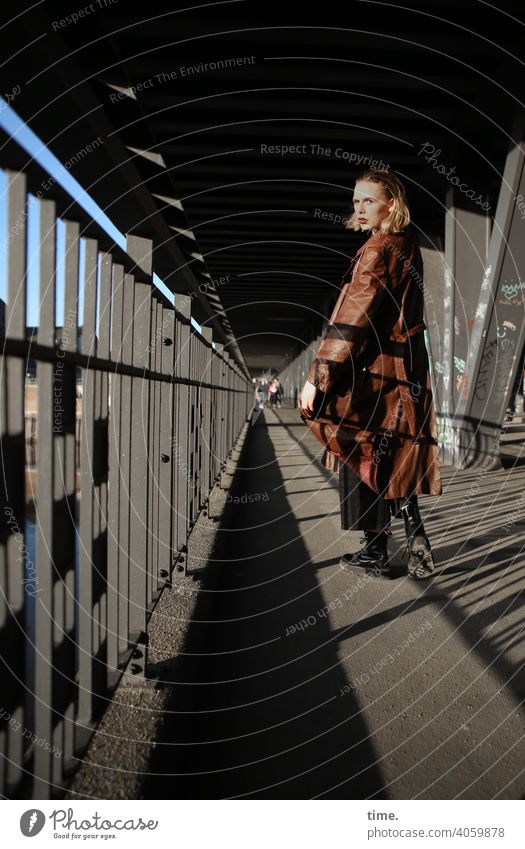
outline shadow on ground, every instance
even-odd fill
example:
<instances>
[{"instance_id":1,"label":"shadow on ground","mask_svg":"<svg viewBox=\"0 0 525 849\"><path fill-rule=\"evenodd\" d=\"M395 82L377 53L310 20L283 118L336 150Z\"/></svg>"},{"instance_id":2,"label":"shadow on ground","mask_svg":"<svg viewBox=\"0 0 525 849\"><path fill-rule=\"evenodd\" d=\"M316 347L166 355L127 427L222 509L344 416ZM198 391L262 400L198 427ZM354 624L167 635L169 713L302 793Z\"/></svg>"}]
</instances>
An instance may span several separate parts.
<instances>
[{"instance_id":1,"label":"shadow on ground","mask_svg":"<svg viewBox=\"0 0 525 849\"><path fill-rule=\"evenodd\" d=\"M232 498L240 498L233 510L234 526L219 532L218 553L210 568L206 591L213 594L211 613L205 603L207 624L191 623L186 652L207 650L197 659L187 655L172 670L168 663L162 677L174 687L165 718L163 741L156 747L144 793L145 798L312 798L338 784L337 798L364 798L371 794L386 798L369 731L352 693L341 694L348 681L338 662L337 640L330 641L329 621L325 618L313 628L286 635L287 629L323 607L313 567L282 487L283 481L262 415L247 443ZM243 496L254 496L253 479L268 500L242 503ZM195 621L201 617L197 606Z\"/></svg>"}]
</instances>

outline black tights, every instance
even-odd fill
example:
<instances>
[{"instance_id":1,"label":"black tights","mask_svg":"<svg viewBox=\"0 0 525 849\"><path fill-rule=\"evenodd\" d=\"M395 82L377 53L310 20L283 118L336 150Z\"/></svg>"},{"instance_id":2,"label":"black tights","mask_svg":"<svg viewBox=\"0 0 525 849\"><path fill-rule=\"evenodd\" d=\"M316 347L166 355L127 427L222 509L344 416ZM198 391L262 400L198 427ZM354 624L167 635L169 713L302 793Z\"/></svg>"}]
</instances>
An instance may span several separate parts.
<instances>
[{"instance_id":1,"label":"black tights","mask_svg":"<svg viewBox=\"0 0 525 849\"><path fill-rule=\"evenodd\" d=\"M407 498L384 499L368 487L346 464L341 464L339 471L339 490L341 525L342 530L379 530L388 526L391 518L401 516L400 510L406 502ZM412 495L409 500L417 502L417 495Z\"/></svg>"}]
</instances>

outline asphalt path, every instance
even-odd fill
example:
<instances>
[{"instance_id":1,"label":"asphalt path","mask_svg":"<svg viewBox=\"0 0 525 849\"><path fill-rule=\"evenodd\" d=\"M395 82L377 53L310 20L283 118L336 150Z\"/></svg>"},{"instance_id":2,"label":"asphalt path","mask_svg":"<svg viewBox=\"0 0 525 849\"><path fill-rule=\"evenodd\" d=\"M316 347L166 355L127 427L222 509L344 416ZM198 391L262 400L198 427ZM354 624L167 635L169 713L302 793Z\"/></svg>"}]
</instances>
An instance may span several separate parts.
<instances>
[{"instance_id":1,"label":"asphalt path","mask_svg":"<svg viewBox=\"0 0 525 849\"><path fill-rule=\"evenodd\" d=\"M198 625L199 638L192 643L191 628L186 648L184 688L175 684L166 707L162 735L152 754L143 798L410 799L525 799L525 619L523 613L525 572L525 468L512 461L499 471L443 469L444 494L419 501L438 567L432 580L419 582L407 577L402 522L396 519L390 543L395 565L392 577L382 580L341 570L339 555L359 547L360 534L340 530L336 477L319 466L320 447L291 408L261 413L250 431L231 493L228 525L219 530L221 542L208 568L206 622Z\"/></svg>"}]
</instances>

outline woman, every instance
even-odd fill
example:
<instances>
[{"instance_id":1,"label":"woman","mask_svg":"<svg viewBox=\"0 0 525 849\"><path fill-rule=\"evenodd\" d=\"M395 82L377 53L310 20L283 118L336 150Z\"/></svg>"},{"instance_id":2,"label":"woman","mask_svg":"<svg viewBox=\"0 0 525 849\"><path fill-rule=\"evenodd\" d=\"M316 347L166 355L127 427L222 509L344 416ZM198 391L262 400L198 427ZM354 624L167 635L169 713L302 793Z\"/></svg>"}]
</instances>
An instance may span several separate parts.
<instances>
[{"instance_id":1,"label":"woman","mask_svg":"<svg viewBox=\"0 0 525 849\"><path fill-rule=\"evenodd\" d=\"M281 388L280 381L276 378L274 378L270 385L268 394L271 408L275 408L277 406L281 407Z\"/></svg>"},{"instance_id":2,"label":"woman","mask_svg":"<svg viewBox=\"0 0 525 849\"><path fill-rule=\"evenodd\" d=\"M403 515L407 539L408 573L416 579L430 577L435 567L431 547L418 510L418 496L442 494L434 408L424 335L423 266L417 235L412 227L403 184L393 171L368 170L357 178L353 196L354 212L346 225L351 230L372 231L343 276L341 291L312 364L299 401L301 418L324 446L323 465L339 474L342 529L363 529L365 546L359 552L342 556L341 564L344 568L367 567L371 574L388 575L390 518Z\"/></svg>"}]
</instances>

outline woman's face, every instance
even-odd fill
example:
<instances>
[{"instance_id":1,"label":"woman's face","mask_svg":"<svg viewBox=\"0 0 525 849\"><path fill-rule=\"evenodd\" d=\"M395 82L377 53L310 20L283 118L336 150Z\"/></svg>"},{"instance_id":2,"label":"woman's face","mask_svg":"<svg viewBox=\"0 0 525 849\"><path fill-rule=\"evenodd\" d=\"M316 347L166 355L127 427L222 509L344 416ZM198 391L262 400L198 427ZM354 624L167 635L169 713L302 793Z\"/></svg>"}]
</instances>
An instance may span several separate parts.
<instances>
[{"instance_id":1,"label":"woman's face","mask_svg":"<svg viewBox=\"0 0 525 849\"><path fill-rule=\"evenodd\" d=\"M393 205L393 199L389 198L381 184L365 180L358 180L355 185L353 197L354 208L354 212L362 230L371 230L374 232L378 229L382 221L389 213Z\"/></svg>"}]
</instances>

